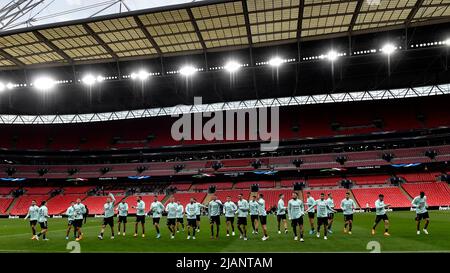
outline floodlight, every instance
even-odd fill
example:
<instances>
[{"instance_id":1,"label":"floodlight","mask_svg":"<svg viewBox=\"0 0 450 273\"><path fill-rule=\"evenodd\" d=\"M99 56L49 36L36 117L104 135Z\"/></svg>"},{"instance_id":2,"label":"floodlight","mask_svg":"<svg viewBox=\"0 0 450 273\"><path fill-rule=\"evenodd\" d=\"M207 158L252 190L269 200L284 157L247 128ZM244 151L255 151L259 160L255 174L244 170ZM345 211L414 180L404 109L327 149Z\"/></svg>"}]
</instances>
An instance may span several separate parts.
<instances>
[{"instance_id":1,"label":"floodlight","mask_svg":"<svg viewBox=\"0 0 450 273\"><path fill-rule=\"evenodd\" d=\"M180 74L181 74L185 76L190 76L196 73L197 71L197 69L195 67L188 65L183 67L179 70Z\"/></svg>"},{"instance_id":2,"label":"floodlight","mask_svg":"<svg viewBox=\"0 0 450 273\"><path fill-rule=\"evenodd\" d=\"M131 76L131 77L133 80L138 79L142 81L146 80L150 75L150 73L148 73L148 72L144 70L141 70L136 73L132 73Z\"/></svg>"},{"instance_id":3,"label":"floodlight","mask_svg":"<svg viewBox=\"0 0 450 273\"><path fill-rule=\"evenodd\" d=\"M33 86L38 90L42 91L46 91L52 89L56 84L55 80L47 76L37 78L33 83Z\"/></svg>"},{"instance_id":4,"label":"floodlight","mask_svg":"<svg viewBox=\"0 0 450 273\"><path fill-rule=\"evenodd\" d=\"M270 65L275 67L279 67L280 65L284 63L284 60L279 57L275 57L271 59L270 59L268 63Z\"/></svg>"},{"instance_id":5,"label":"floodlight","mask_svg":"<svg viewBox=\"0 0 450 273\"><path fill-rule=\"evenodd\" d=\"M397 48L392 44L388 43L389 44L385 44L381 49L382 52L388 55L392 54Z\"/></svg>"},{"instance_id":6,"label":"floodlight","mask_svg":"<svg viewBox=\"0 0 450 273\"><path fill-rule=\"evenodd\" d=\"M444 43L448 46L450 46L450 38L449 38L445 40Z\"/></svg>"},{"instance_id":7,"label":"floodlight","mask_svg":"<svg viewBox=\"0 0 450 273\"><path fill-rule=\"evenodd\" d=\"M326 58L331 61L335 61L339 56L339 55L336 51L332 50L331 50L327 53Z\"/></svg>"},{"instance_id":8,"label":"floodlight","mask_svg":"<svg viewBox=\"0 0 450 273\"><path fill-rule=\"evenodd\" d=\"M106 79L102 76L97 76L96 81L99 83L104 81Z\"/></svg>"},{"instance_id":9,"label":"floodlight","mask_svg":"<svg viewBox=\"0 0 450 273\"><path fill-rule=\"evenodd\" d=\"M0 92L4 91L6 89L6 85L1 82L0 83Z\"/></svg>"},{"instance_id":10,"label":"floodlight","mask_svg":"<svg viewBox=\"0 0 450 273\"><path fill-rule=\"evenodd\" d=\"M13 89L14 88L14 84L10 82L6 84L6 88L9 90Z\"/></svg>"},{"instance_id":11,"label":"floodlight","mask_svg":"<svg viewBox=\"0 0 450 273\"><path fill-rule=\"evenodd\" d=\"M224 66L225 70L229 71L231 73L238 71L242 65L235 61L230 61Z\"/></svg>"},{"instance_id":12,"label":"floodlight","mask_svg":"<svg viewBox=\"0 0 450 273\"><path fill-rule=\"evenodd\" d=\"M90 86L95 84L96 80L96 76L95 78L92 74L87 74L89 75L85 75L82 79L82 82L85 84Z\"/></svg>"}]
</instances>

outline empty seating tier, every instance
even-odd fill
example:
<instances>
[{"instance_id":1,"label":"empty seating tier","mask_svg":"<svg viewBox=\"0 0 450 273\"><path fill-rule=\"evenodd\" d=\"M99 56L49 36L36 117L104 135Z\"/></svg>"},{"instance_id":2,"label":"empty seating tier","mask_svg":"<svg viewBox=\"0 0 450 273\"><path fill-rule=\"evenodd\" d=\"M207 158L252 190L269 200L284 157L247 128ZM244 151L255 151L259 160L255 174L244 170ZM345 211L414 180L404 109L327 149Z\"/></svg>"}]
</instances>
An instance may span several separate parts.
<instances>
[{"instance_id":1,"label":"empty seating tier","mask_svg":"<svg viewBox=\"0 0 450 273\"><path fill-rule=\"evenodd\" d=\"M419 195L421 191L425 192L427 197L427 201L429 206L450 206L450 190L449 186L445 183L441 182L435 182L433 183L407 183L402 185L405 191L413 198Z\"/></svg>"},{"instance_id":2,"label":"empty seating tier","mask_svg":"<svg viewBox=\"0 0 450 273\"><path fill-rule=\"evenodd\" d=\"M384 195L385 204L390 204L392 208L406 208L411 206L411 202L405 194L397 187L381 187L379 188L366 188L352 189L353 194L356 200L361 208L366 208L366 204L368 203L370 208L374 208L375 202L378 198L379 193Z\"/></svg>"},{"instance_id":3,"label":"empty seating tier","mask_svg":"<svg viewBox=\"0 0 450 273\"><path fill-rule=\"evenodd\" d=\"M335 206L335 209L341 209L340 205L341 201L345 198L345 194L350 190L344 189L325 189L323 190L314 190L304 191L304 201L306 204L307 195L306 197L306 192L310 192L312 197L316 200L320 198L320 194L323 193L325 194L325 199L329 198L328 197L327 195L331 192L332 196Z\"/></svg>"},{"instance_id":4,"label":"empty seating tier","mask_svg":"<svg viewBox=\"0 0 450 273\"><path fill-rule=\"evenodd\" d=\"M49 199L49 196L45 195L23 195L19 197L18 197L10 212L11 215L18 215L22 216L27 214L28 210L28 209L31 205L31 203L34 199L36 201L38 206L40 206L41 202Z\"/></svg>"}]
</instances>

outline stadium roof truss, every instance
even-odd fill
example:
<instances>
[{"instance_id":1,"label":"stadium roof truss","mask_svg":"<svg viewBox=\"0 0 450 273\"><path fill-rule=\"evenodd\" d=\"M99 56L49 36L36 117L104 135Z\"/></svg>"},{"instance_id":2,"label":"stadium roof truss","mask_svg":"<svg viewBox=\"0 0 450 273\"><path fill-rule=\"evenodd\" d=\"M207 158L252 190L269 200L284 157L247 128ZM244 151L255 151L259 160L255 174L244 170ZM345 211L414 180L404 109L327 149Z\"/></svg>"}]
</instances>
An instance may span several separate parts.
<instances>
[{"instance_id":1,"label":"stadium roof truss","mask_svg":"<svg viewBox=\"0 0 450 273\"><path fill-rule=\"evenodd\" d=\"M179 105L171 107L134 110L113 112L83 114L53 115L0 115L0 124L60 124L83 123L132 119L165 116L173 116L205 112L230 111L272 107L295 106L315 104L338 103L377 100L400 99L404 98L421 97L450 94L450 84L398 89L366 91L328 94L290 97L227 102L223 102L210 104L186 105Z\"/></svg>"},{"instance_id":2,"label":"stadium roof truss","mask_svg":"<svg viewBox=\"0 0 450 273\"><path fill-rule=\"evenodd\" d=\"M450 0L230 0L207 0L199 2L130 12L112 15L9 31L0 33L0 69L30 66L45 66L108 61L130 60L192 53L234 48L243 48L271 44L349 35L450 21Z\"/></svg>"}]
</instances>

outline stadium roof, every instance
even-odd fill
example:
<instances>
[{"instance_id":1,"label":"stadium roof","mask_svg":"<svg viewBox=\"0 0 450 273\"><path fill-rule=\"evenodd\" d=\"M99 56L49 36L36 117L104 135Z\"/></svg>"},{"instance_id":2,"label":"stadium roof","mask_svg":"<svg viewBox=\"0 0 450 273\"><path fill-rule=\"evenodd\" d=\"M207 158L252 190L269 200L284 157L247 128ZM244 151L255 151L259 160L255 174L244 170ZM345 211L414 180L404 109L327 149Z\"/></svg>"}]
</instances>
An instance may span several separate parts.
<instances>
[{"instance_id":1,"label":"stadium roof","mask_svg":"<svg viewBox=\"0 0 450 273\"><path fill-rule=\"evenodd\" d=\"M23 67L65 65L128 60L226 50L234 48L246 48L297 41L327 38L446 22L450 22L450 0L251 0L228 1L220 0L207 0L199 2L155 8L93 18L8 31L0 34L0 70Z\"/></svg>"}]
</instances>

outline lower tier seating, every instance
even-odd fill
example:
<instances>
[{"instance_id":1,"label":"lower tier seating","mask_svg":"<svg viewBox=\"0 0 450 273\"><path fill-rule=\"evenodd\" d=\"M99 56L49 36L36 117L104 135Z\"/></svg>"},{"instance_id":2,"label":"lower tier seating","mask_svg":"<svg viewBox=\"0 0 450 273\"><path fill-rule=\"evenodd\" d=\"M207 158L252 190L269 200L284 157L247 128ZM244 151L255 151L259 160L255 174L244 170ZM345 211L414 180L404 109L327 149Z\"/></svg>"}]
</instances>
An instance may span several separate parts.
<instances>
[{"instance_id":1,"label":"lower tier seating","mask_svg":"<svg viewBox=\"0 0 450 273\"><path fill-rule=\"evenodd\" d=\"M449 186L445 183L441 182L435 182L433 183L407 183L402 185L403 189L413 198L419 195L422 190L427 197L427 201L429 206L450 206L450 190Z\"/></svg>"},{"instance_id":2,"label":"lower tier seating","mask_svg":"<svg viewBox=\"0 0 450 273\"><path fill-rule=\"evenodd\" d=\"M405 194L397 187L380 187L378 188L364 188L352 189L353 194L356 200L361 208L366 208L366 204L369 204L369 207L373 209L375 205L375 202L378 198L379 193L384 195L385 204L390 204L392 208L398 208L402 207L405 208L411 206L411 202Z\"/></svg>"}]
</instances>

